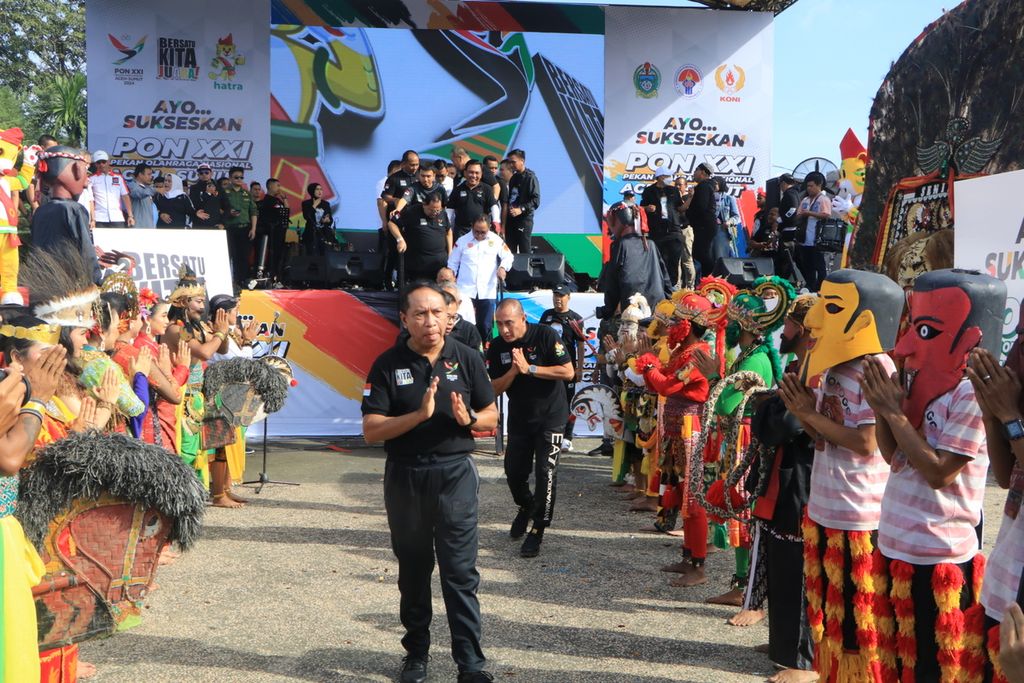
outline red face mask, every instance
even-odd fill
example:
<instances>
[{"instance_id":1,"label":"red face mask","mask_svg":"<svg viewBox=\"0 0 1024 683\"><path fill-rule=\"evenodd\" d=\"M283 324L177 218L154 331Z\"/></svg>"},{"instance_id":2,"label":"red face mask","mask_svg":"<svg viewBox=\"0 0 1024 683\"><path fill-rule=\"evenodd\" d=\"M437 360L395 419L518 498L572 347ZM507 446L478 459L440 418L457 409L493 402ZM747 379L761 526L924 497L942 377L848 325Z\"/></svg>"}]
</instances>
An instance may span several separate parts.
<instances>
[{"instance_id":1,"label":"red face mask","mask_svg":"<svg viewBox=\"0 0 1024 683\"><path fill-rule=\"evenodd\" d=\"M971 310L971 301L964 291L956 287L947 287L924 292L914 292L910 300L909 327L896 345L894 356L903 360L905 397L902 405L904 413L915 428L921 428L928 404L952 390L963 378L969 352L979 344L982 334L977 326L963 329Z\"/></svg>"}]
</instances>

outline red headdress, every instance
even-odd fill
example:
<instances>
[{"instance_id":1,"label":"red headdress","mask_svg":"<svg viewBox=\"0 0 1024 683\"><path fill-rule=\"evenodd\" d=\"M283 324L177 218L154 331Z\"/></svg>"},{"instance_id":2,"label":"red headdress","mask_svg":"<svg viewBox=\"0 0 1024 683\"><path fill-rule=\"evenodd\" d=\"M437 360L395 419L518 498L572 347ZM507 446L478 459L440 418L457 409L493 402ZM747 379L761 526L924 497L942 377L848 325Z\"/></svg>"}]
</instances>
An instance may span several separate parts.
<instances>
[{"instance_id":1,"label":"red headdress","mask_svg":"<svg viewBox=\"0 0 1024 683\"><path fill-rule=\"evenodd\" d=\"M707 298L712 307L705 317L707 327L715 330L715 350L719 365L720 376L724 376L726 356L725 341L725 329L728 324L727 310L730 302L737 292L737 288L724 279L707 275L698 283L697 293Z\"/></svg>"}]
</instances>

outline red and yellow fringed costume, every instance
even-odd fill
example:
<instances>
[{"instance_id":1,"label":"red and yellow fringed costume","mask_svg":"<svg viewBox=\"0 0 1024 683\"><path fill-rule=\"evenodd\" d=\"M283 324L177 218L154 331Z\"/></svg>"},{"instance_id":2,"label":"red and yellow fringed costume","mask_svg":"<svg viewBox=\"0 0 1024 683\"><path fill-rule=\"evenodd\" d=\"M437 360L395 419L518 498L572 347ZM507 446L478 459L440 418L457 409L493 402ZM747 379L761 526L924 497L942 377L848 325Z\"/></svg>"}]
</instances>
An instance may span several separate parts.
<instances>
[{"instance_id":1,"label":"red and yellow fringed costume","mask_svg":"<svg viewBox=\"0 0 1024 683\"><path fill-rule=\"evenodd\" d=\"M815 668L823 682L850 683L894 683L898 679L892 644L893 620L887 594L888 580L885 561L873 544L870 531L842 531L820 527L805 515L803 524L804 548L804 573L806 584L808 618L815 649ZM856 649L848 649L844 641L844 622L851 618L856 632ZM851 577L855 590L850 602L852 614L848 615L844 591L847 571ZM852 566L845 567L848 548Z\"/></svg>"}]
</instances>

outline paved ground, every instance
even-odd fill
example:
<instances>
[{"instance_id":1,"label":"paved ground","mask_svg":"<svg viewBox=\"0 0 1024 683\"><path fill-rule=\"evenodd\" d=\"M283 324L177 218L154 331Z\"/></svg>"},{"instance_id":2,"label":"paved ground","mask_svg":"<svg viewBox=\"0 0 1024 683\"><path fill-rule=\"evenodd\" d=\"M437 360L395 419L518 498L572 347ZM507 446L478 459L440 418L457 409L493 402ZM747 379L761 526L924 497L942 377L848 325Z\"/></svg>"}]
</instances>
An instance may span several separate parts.
<instances>
[{"instance_id":1,"label":"paved ground","mask_svg":"<svg viewBox=\"0 0 1024 683\"><path fill-rule=\"evenodd\" d=\"M319 681L393 681L401 656L396 570L382 504L383 451L349 443L350 451L328 450L322 442L287 442L271 450L271 476L302 482L300 487L269 486L242 510L210 509L199 546L157 575L159 586L147 606L144 623L134 630L82 646L82 658L99 666L96 683L182 681ZM480 559L484 646L497 680L522 683L649 683L675 681L736 683L762 680L773 671L766 657L752 650L768 638L764 624L741 630L723 623L733 610L703 605L704 598L722 591L734 569L731 552L712 555L709 564L711 582L695 589L672 589L656 567L675 559L677 542L666 537L637 533L650 517L628 512L620 494L608 486L610 459L571 454L561 464L555 526L546 535L541 557L524 561L506 531L514 512L499 459L485 454L477 457L481 472ZM455 669L448 653L448 634L436 577L431 681L454 681ZM989 519L996 519L1003 495L989 491ZM577 441L577 448L588 449L597 442ZM250 458L250 474L257 472L259 461Z\"/></svg>"}]
</instances>

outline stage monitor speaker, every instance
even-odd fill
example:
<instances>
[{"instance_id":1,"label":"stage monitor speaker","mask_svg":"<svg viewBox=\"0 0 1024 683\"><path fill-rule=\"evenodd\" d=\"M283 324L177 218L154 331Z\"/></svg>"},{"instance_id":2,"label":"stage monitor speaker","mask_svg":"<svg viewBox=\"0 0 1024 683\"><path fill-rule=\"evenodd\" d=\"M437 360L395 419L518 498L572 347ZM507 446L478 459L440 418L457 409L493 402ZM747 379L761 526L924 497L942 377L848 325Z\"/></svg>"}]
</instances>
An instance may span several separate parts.
<instances>
[{"instance_id":1,"label":"stage monitor speaker","mask_svg":"<svg viewBox=\"0 0 1024 683\"><path fill-rule=\"evenodd\" d=\"M563 283L565 275L565 256L560 253L545 253L543 254L515 254L511 269L506 276L506 288L511 291L523 291L535 288L551 288Z\"/></svg>"},{"instance_id":2,"label":"stage monitor speaker","mask_svg":"<svg viewBox=\"0 0 1024 683\"><path fill-rule=\"evenodd\" d=\"M311 256L302 254L294 256L287 265L284 279L290 283L294 284L307 283L313 286L326 287L330 286L328 279L327 257L321 256Z\"/></svg>"},{"instance_id":3,"label":"stage monitor speaker","mask_svg":"<svg viewBox=\"0 0 1024 683\"><path fill-rule=\"evenodd\" d=\"M384 278L384 257L382 253L365 251L361 252L354 251L350 252L328 252L326 256L328 266L329 280L332 284L351 285L358 285L369 288L380 288Z\"/></svg>"},{"instance_id":4,"label":"stage monitor speaker","mask_svg":"<svg viewBox=\"0 0 1024 683\"><path fill-rule=\"evenodd\" d=\"M772 259L768 257L753 257L751 258L720 258L714 268L713 275L724 278L731 284L739 288L749 288L758 277L774 275L774 264Z\"/></svg>"}]
</instances>

